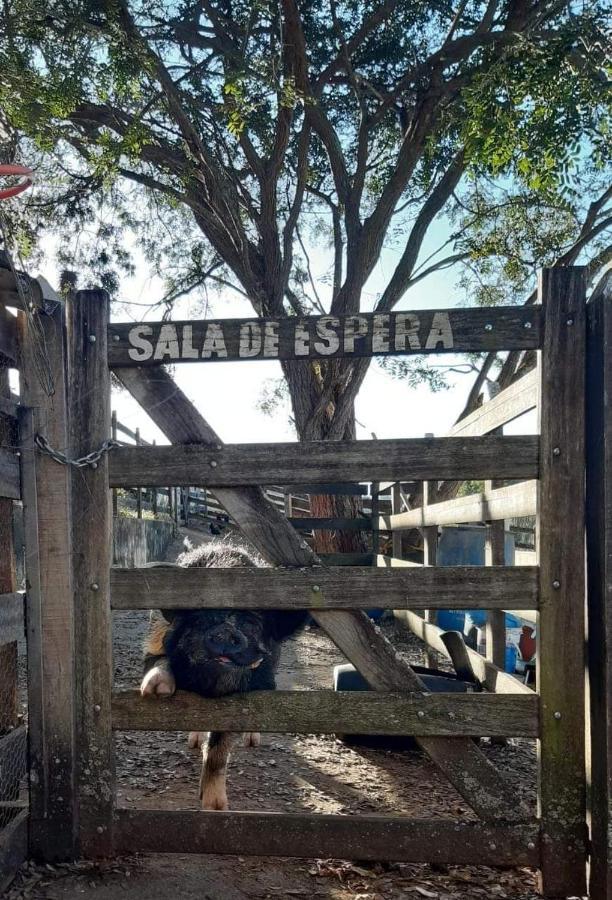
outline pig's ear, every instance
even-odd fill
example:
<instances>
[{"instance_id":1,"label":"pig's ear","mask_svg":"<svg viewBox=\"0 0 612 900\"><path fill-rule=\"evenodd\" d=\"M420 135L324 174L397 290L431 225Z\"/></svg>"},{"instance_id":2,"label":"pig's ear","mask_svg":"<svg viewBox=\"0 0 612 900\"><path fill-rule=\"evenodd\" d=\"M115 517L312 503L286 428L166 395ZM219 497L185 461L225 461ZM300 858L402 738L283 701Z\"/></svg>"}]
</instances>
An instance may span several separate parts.
<instances>
[{"instance_id":1,"label":"pig's ear","mask_svg":"<svg viewBox=\"0 0 612 900\"><path fill-rule=\"evenodd\" d=\"M306 610L288 611L279 611L275 610L267 613L267 624L271 637L277 641L283 641L291 636L305 625L309 615Z\"/></svg>"},{"instance_id":2,"label":"pig's ear","mask_svg":"<svg viewBox=\"0 0 612 900\"><path fill-rule=\"evenodd\" d=\"M177 610L160 610L162 615L167 622L172 623L177 615Z\"/></svg>"}]
</instances>

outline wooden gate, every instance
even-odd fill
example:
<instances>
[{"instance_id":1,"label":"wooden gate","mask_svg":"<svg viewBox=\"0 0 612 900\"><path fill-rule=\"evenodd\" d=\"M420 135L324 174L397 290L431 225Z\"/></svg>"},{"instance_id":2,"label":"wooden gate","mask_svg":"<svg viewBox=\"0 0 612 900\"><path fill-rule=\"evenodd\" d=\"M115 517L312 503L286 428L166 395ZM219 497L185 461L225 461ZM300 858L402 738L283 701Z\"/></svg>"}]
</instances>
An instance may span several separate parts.
<instances>
[{"instance_id":1,"label":"wooden gate","mask_svg":"<svg viewBox=\"0 0 612 900\"><path fill-rule=\"evenodd\" d=\"M586 854L584 738L584 439L585 283L582 269L552 269L542 272L539 305L531 308L459 309L303 319L134 324L108 324L108 298L100 291L73 292L62 307L40 317L56 389L50 398L35 380L37 338L26 316L21 317L26 412L22 428L24 492L28 501L27 534L40 542L40 566L30 573L28 633L33 654L29 702L36 713L31 729L31 848L45 859L149 850L356 858L540 867L546 897L584 893ZM491 350L540 350L541 436L461 436L400 440L226 446L161 366L169 362L272 358L304 359L403 353L474 352ZM412 734L479 817L477 821L126 809L115 805L112 729L196 730L202 726L220 730ZM263 496L264 485L370 481L474 479L539 480L539 565L528 567L335 568L322 565L284 516ZM359 694L276 692L208 699L180 693L170 701L144 702L136 691L112 694L111 609L188 608L200 607L307 608L375 691ZM540 648L539 695L518 690L467 695L428 694L409 665L401 661L363 613L375 595L377 607L406 610L451 608L537 610ZM257 570L172 569L110 571L111 488L205 483L273 568ZM121 447L80 468L60 464L34 445L36 434L75 459L101 447L110 434L110 369L171 441L171 446ZM535 818L521 806L515 790L472 741L473 735L538 737L540 750L539 813Z\"/></svg>"}]
</instances>

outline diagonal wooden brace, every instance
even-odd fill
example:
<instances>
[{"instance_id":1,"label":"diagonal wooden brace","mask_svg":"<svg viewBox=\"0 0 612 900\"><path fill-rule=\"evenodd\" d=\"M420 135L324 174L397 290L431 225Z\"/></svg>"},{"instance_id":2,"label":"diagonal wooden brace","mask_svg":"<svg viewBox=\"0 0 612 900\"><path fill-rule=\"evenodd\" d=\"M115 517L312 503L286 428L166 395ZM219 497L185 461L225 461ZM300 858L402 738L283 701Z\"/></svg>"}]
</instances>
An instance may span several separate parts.
<instances>
[{"instance_id":1,"label":"diagonal wooden brace","mask_svg":"<svg viewBox=\"0 0 612 900\"><path fill-rule=\"evenodd\" d=\"M516 794L470 738L421 738L416 739L457 790L481 818L523 822L530 816L517 800ZM362 611L310 610L311 614L374 689L382 691L426 691L424 685L409 665L396 654L391 645ZM286 519L267 499L260 488L216 488L215 495L248 539L271 564L281 566L305 566L322 565L319 559ZM206 443L221 446L221 439L163 369L119 368L114 373L171 442L179 444Z\"/></svg>"}]
</instances>

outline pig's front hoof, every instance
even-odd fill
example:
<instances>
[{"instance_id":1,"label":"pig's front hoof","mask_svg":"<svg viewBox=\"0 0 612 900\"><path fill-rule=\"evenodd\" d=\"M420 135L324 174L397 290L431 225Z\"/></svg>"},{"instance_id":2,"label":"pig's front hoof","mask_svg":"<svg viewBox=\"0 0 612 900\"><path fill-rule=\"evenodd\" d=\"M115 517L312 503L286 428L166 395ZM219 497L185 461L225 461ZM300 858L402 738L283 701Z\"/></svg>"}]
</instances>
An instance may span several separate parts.
<instances>
[{"instance_id":1,"label":"pig's front hoof","mask_svg":"<svg viewBox=\"0 0 612 900\"><path fill-rule=\"evenodd\" d=\"M147 672L143 679L140 689L141 696L145 697L150 696L169 696L173 695L176 689L176 685L175 680L171 672L166 668L156 666Z\"/></svg>"},{"instance_id":2,"label":"pig's front hoof","mask_svg":"<svg viewBox=\"0 0 612 900\"><path fill-rule=\"evenodd\" d=\"M259 747L261 743L261 734L258 732L245 732L243 738L245 748L246 747Z\"/></svg>"},{"instance_id":3,"label":"pig's front hoof","mask_svg":"<svg viewBox=\"0 0 612 900\"><path fill-rule=\"evenodd\" d=\"M228 800L225 785L211 781L204 789L201 799L201 806L203 810L209 810L224 811L229 809Z\"/></svg>"},{"instance_id":4,"label":"pig's front hoof","mask_svg":"<svg viewBox=\"0 0 612 900\"><path fill-rule=\"evenodd\" d=\"M201 749L204 745L206 740L207 732L190 732L188 736L188 749Z\"/></svg>"}]
</instances>

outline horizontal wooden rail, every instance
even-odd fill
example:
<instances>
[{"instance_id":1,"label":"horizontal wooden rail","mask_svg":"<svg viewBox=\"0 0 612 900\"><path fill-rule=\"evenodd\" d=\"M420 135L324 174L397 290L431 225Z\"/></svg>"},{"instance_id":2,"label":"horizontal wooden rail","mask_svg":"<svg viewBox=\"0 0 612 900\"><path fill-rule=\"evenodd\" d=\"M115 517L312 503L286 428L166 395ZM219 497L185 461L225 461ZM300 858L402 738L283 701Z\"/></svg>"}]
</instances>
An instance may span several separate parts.
<instances>
[{"instance_id":1,"label":"horizontal wooden rail","mask_svg":"<svg viewBox=\"0 0 612 900\"><path fill-rule=\"evenodd\" d=\"M273 319L234 319L133 323L111 323L109 330L109 364L114 367L202 361L333 358L396 355L416 353L473 352L493 350L534 349L540 346L541 310L537 307L500 307L491 309L471 309L421 310L417 312L367 313L343 317L326 316Z\"/></svg>"},{"instance_id":2,"label":"horizontal wooden rail","mask_svg":"<svg viewBox=\"0 0 612 900\"><path fill-rule=\"evenodd\" d=\"M508 607L537 609L537 567L428 567L388 568L384 567L292 568L189 568L156 564L149 567L111 570L111 593L113 609L263 608L277 609L400 608L458 608L501 609Z\"/></svg>"},{"instance_id":3,"label":"horizontal wooden rail","mask_svg":"<svg viewBox=\"0 0 612 900\"><path fill-rule=\"evenodd\" d=\"M466 436L483 435L493 431L536 407L538 400L538 375L537 370L533 370L515 382L461 420L455 424L449 432L449 436Z\"/></svg>"},{"instance_id":4,"label":"horizontal wooden rail","mask_svg":"<svg viewBox=\"0 0 612 900\"><path fill-rule=\"evenodd\" d=\"M522 483L469 495L404 512L379 518L379 529L384 530L401 530L438 525L474 523L535 515L537 507L537 481L529 481Z\"/></svg>"},{"instance_id":5,"label":"horizontal wooden rail","mask_svg":"<svg viewBox=\"0 0 612 900\"><path fill-rule=\"evenodd\" d=\"M510 674L503 671L475 650L465 647L474 672L476 676L488 690L500 694L535 694L530 688ZM433 624L427 622L412 610L395 610L395 616L406 624L412 632L425 641L431 648L448 657L449 655L444 643L441 639L444 630Z\"/></svg>"},{"instance_id":6,"label":"horizontal wooden rail","mask_svg":"<svg viewBox=\"0 0 612 900\"><path fill-rule=\"evenodd\" d=\"M0 449L0 498L19 500L21 496L20 483L20 472L19 459L14 452L4 449Z\"/></svg>"},{"instance_id":7,"label":"horizontal wooden rail","mask_svg":"<svg viewBox=\"0 0 612 900\"><path fill-rule=\"evenodd\" d=\"M355 816L261 812L206 812L186 810L120 809L116 811L114 834L115 851L120 854L141 852L238 854L248 856L315 858L335 858L377 861L386 860L402 862L504 866L514 865L537 867L540 859L540 830L537 823L522 825L499 825L441 819L435 820L363 815Z\"/></svg>"},{"instance_id":8,"label":"horizontal wooden rail","mask_svg":"<svg viewBox=\"0 0 612 900\"><path fill-rule=\"evenodd\" d=\"M324 441L297 443L221 445L185 445L118 448L109 455L110 483L112 487L129 487L204 483L208 486L268 485L274 483L298 484L308 481L339 479L357 481L367 478L377 480L392 478L399 480L423 479L458 480L479 478L522 479L538 477L539 438L531 436L495 436L482 437L328 442Z\"/></svg>"},{"instance_id":9,"label":"horizontal wooden rail","mask_svg":"<svg viewBox=\"0 0 612 900\"><path fill-rule=\"evenodd\" d=\"M259 691L247 694L210 698L180 691L169 699L142 699L138 691L115 692L112 699L113 729L118 730L179 731L200 730L277 732L282 733L331 733L381 735L458 736L500 736L535 737L538 733L538 699L532 691L529 696L514 696L483 693L432 693L341 692L324 691Z\"/></svg>"},{"instance_id":10,"label":"horizontal wooden rail","mask_svg":"<svg viewBox=\"0 0 612 900\"><path fill-rule=\"evenodd\" d=\"M24 593L16 593L0 594L0 645L17 641L24 638Z\"/></svg>"},{"instance_id":11,"label":"horizontal wooden rail","mask_svg":"<svg viewBox=\"0 0 612 900\"><path fill-rule=\"evenodd\" d=\"M297 530L332 530L355 531L372 531L372 521L371 517L346 518L336 518L330 517L326 518L296 517L293 516L288 519Z\"/></svg>"}]
</instances>

